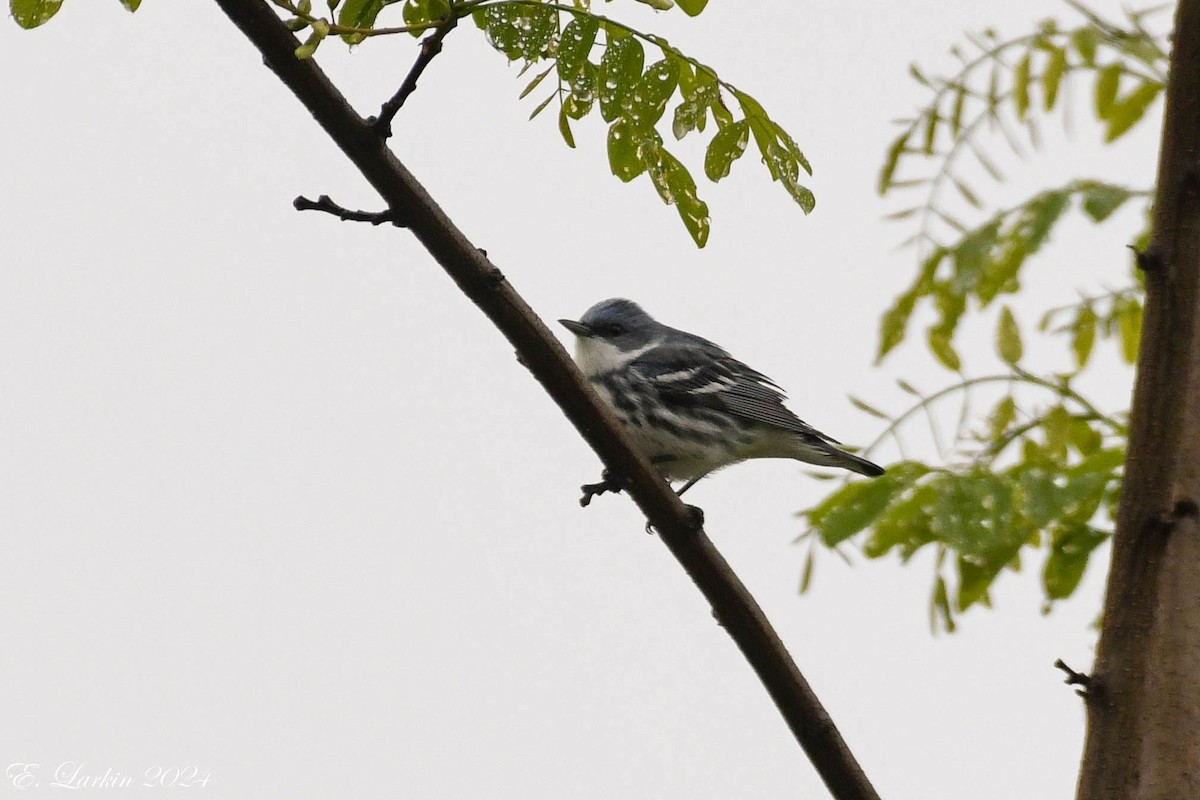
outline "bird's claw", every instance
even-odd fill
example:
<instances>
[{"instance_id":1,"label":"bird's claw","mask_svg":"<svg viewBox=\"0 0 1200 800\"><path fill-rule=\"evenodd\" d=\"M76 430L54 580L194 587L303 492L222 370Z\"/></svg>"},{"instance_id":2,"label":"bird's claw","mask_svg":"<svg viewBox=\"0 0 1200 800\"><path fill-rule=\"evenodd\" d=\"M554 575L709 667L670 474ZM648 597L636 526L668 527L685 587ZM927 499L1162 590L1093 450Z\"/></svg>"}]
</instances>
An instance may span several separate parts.
<instances>
[{"instance_id":1,"label":"bird's claw","mask_svg":"<svg viewBox=\"0 0 1200 800\"><path fill-rule=\"evenodd\" d=\"M581 486L582 495L579 501L581 507L588 507L593 497L601 495L607 492L619 493L625 488L622 482L616 479L607 469L602 472L601 482L593 484L586 484Z\"/></svg>"},{"instance_id":2,"label":"bird's claw","mask_svg":"<svg viewBox=\"0 0 1200 800\"><path fill-rule=\"evenodd\" d=\"M694 532L702 529L705 521L705 515L703 511L700 507L687 504L684 504L692 523ZM645 533L653 535L655 531L651 522L647 521L645 528Z\"/></svg>"}]
</instances>

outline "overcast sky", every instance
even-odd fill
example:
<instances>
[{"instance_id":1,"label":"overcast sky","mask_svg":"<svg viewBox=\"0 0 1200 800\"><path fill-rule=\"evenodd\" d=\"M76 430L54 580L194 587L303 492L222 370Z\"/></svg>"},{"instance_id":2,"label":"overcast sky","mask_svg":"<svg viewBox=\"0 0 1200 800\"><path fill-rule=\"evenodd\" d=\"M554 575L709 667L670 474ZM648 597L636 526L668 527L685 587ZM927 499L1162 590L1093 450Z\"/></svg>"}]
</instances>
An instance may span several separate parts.
<instances>
[{"instance_id":1,"label":"overcast sky","mask_svg":"<svg viewBox=\"0 0 1200 800\"><path fill-rule=\"evenodd\" d=\"M0 262L0 623L0 765L37 763L42 785L22 793L3 782L0 796L51 796L55 768L152 780L159 770L194 767L212 782L189 793L221 798L638 798L825 797L824 789L755 677L693 586L625 497L604 496L581 511L577 487L598 477L599 463L493 329L406 232L292 211L293 196L327 193L350 207L379 208L379 201L214 4L147 1L135 16L110 2L72 2L36 32L0 24L0 226L5 244ZM576 126L577 151L564 147L551 115L526 122L535 100L471 24L456 30L396 123L398 156L546 319L575 316L603 297L630 296L661 319L717 340L788 389L798 415L849 444L874 439L880 423L852 408L848 393L900 409L899 376L931 388L948 379L916 345L874 368L878 316L913 274L913 254L895 248L911 231L882 217L897 206L873 193L893 121L924 100L906 67L916 59L936 71L963 30L1024 31L1049 11L1071 20L1069 10L1041 2L756 3L717 1L697 20L614 2L599 9L660 32L753 95L793 134L815 167L816 211L806 219L751 155L721 185L699 184L714 216L710 246L699 252L644 178L625 186L609 175L599 119ZM971 610L956 635L931 635L926 614L932 563L820 556L813 591L799 596L798 512L830 489L792 462L759 462L730 469L692 489L712 537L765 609L885 799L1070 797L1082 742L1083 708L1051 663L1089 667L1104 575L1094 566L1075 598L1042 617L1038 557L997 585L994 610ZM1018 167L998 203L1046 180L1089 172L1147 185L1153 176L1158 107L1124 149L1098 149L1085 112L1072 139L1048 124L1046 154ZM1132 216L1108 232L1068 225L1031 280L1029 309L1124 275ZM415 52L409 38L371 42L351 54L332 41L318 58L364 115L396 89ZM1092 383L1106 409L1127 407L1128 372L1114 369ZM988 368L990 330L967 330L961 346Z\"/></svg>"}]
</instances>

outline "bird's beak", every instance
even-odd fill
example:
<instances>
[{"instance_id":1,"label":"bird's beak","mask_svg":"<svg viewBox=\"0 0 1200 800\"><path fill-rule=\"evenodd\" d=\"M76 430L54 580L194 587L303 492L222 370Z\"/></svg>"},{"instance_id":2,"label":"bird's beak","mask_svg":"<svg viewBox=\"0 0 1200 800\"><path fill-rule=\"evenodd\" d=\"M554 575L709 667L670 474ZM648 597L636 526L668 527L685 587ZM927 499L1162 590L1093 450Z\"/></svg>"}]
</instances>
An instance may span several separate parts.
<instances>
[{"instance_id":1,"label":"bird's beak","mask_svg":"<svg viewBox=\"0 0 1200 800\"><path fill-rule=\"evenodd\" d=\"M574 320L566 319L560 319L559 322L576 336L585 338L593 336L593 332L591 328L585 324Z\"/></svg>"}]
</instances>

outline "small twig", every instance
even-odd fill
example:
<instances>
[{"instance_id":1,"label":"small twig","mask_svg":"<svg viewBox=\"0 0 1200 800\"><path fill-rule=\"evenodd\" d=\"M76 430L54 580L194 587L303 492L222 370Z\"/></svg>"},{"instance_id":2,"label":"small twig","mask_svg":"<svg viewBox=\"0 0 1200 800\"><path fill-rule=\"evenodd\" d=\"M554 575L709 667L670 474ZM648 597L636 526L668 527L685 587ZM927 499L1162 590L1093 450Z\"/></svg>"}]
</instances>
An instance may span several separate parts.
<instances>
[{"instance_id":1,"label":"small twig","mask_svg":"<svg viewBox=\"0 0 1200 800\"><path fill-rule=\"evenodd\" d=\"M1136 265L1142 272L1152 272L1161 269L1163 262L1161 252L1152 246L1144 250L1138 250L1133 244L1126 247L1134 252Z\"/></svg>"},{"instance_id":2,"label":"small twig","mask_svg":"<svg viewBox=\"0 0 1200 800\"><path fill-rule=\"evenodd\" d=\"M389 209L381 212L354 211L341 206L333 201L328 195L320 195L317 201L313 201L303 196L298 196L292 203L297 210L316 210L331 214L344 221L353 221L368 222L376 226L381 224L388 223L398 227L408 227L405 223L397 219L393 211Z\"/></svg>"},{"instance_id":3,"label":"small twig","mask_svg":"<svg viewBox=\"0 0 1200 800\"><path fill-rule=\"evenodd\" d=\"M1080 687L1075 690L1077 695L1081 697L1087 697L1094 692L1096 685L1092 678L1087 674L1078 672L1069 667L1062 659L1057 659L1054 664L1055 667L1065 673L1064 683L1068 685L1074 685Z\"/></svg>"},{"instance_id":4,"label":"small twig","mask_svg":"<svg viewBox=\"0 0 1200 800\"><path fill-rule=\"evenodd\" d=\"M422 73L437 54L441 52L443 39L457 25L458 18L453 16L422 41L419 54L409 72L395 94L383 104L378 117L367 120L382 139L388 139L392 134L391 123L397 113L417 86L417 82Z\"/></svg>"}]
</instances>

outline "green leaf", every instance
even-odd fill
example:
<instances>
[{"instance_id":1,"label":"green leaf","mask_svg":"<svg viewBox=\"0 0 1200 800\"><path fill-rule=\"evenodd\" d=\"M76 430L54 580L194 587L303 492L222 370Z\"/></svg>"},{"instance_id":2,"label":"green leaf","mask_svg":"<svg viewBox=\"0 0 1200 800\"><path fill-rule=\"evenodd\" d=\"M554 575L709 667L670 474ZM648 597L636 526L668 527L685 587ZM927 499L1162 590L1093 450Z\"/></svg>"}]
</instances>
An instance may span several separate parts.
<instances>
[{"instance_id":1,"label":"green leaf","mask_svg":"<svg viewBox=\"0 0 1200 800\"><path fill-rule=\"evenodd\" d=\"M998 240L1000 231L1000 219L995 220L965 235L953 252L954 274L953 291L957 294L964 294L976 288Z\"/></svg>"},{"instance_id":2,"label":"green leaf","mask_svg":"<svg viewBox=\"0 0 1200 800\"><path fill-rule=\"evenodd\" d=\"M1014 491L1012 482L1001 476L986 472L943 476L939 484L940 489L933 513L938 539L958 553L979 565L1002 566L1012 558L1028 536L1028 532L1014 521Z\"/></svg>"},{"instance_id":3,"label":"green leaf","mask_svg":"<svg viewBox=\"0 0 1200 800\"><path fill-rule=\"evenodd\" d=\"M1072 347L1078 368L1082 369L1087 364L1094 345L1097 327L1097 315L1090 304L1085 304L1081 307L1073 326Z\"/></svg>"},{"instance_id":4,"label":"green leaf","mask_svg":"<svg viewBox=\"0 0 1200 800\"><path fill-rule=\"evenodd\" d=\"M955 187L966 201L971 205L977 208L982 208L983 204L976 194L960 179L953 175L947 173L947 176Z\"/></svg>"},{"instance_id":5,"label":"green leaf","mask_svg":"<svg viewBox=\"0 0 1200 800\"><path fill-rule=\"evenodd\" d=\"M576 146L573 134L570 129L569 120L570 118L567 111L567 107L565 104L560 108L559 119L559 130L565 142L573 150Z\"/></svg>"},{"instance_id":6,"label":"green leaf","mask_svg":"<svg viewBox=\"0 0 1200 800\"><path fill-rule=\"evenodd\" d=\"M950 118L951 128L951 139L958 140L962 127L962 118L967 94L967 90L965 86L960 85L955 87L955 97Z\"/></svg>"},{"instance_id":7,"label":"green leaf","mask_svg":"<svg viewBox=\"0 0 1200 800\"><path fill-rule=\"evenodd\" d=\"M1031 54L1027 51L1018 62L1014 70L1013 85L1013 97L1018 118L1024 122L1030 105L1029 89L1030 79Z\"/></svg>"},{"instance_id":8,"label":"green leaf","mask_svg":"<svg viewBox=\"0 0 1200 800\"><path fill-rule=\"evenodd\" d=\"M374 22L385 5L384 0L345 0L337 14L337 24L347 28L373 28ZM362 42L362 34L342 34L343 40L351 44Z\"/></svg>"},{"instance_id":9,"label":"green leaf","mask_svg":"<svg viewBox=\"0 0 1200 800\"><path fill-rule=\"evenodd\" d=\"M849 483L831 495L819 505L806 512L807 521L820 536L827 546L835 546L868 527L889 505L897 493L903 490L929 470L923 465L907 462L872 480Z\"/></svg>"},{"instance_id":10,"label":"green leaf","mask_svg":"<svg viewBox=\"0 0 1200 800\"><path fill-rule=\"evenodd\" d=\"M549 96L538 105L534 109L531 113L529 119L531 120L538 116L558 95L557 92L552 92Z\"/></svg>"},{"instance_id":11,"label":"green leaf","mask_svg":"<svg viewBox=\"0 0 1200 800\"><path fill-rule=\"evenodd\" d=\"M1042 76L1042 86L1044 98L1044 106L1047 111L1052 109L1057 99L1062 80L1067 68L1067 54L1065 49L1056 47L1052 51Z\"/></svg>"},{"instance_id":12,"label":"green leaf","mask_svg":"<svg viewBox=\"0 0 1200 800\"><path fill-rule=\"evenodd\" d=\"M930 349L940 363L948 369L958 372L961 368L961 360L950 342L950 336L946 331L936 328L931 328L928 332L928 342Z\"/></svg>"},{"instance_id":13,"label":"green leaf","mask_svg":"<svg viewBox=\"0 0 1200 800\"><path fill-rule=\"evenodd\" d=\"M558 75L565 81L569 83L573 81L586 64L599 29L599 20L590 14L574 17L565 27L560 37L557 50L557 65Z\"/></svg>"},{"instance_id":14,"label":"green leaf","mask_svg":"<svg viewBox=\"0 0 1200 800\"><path fill-rule=\"evenodd\" d=\"M484 31L490 45L511 60L523 59L527 61L537 60L546 56L550 45L558 31L558 12L554 7L536 5L532 6L488 6L474 12L473 16L476 22ZM415 0L415 2L428 3L433 0Z\"/></svg>"},{"instance_id":15,"label":"green leaf","mask_svg":"<svg viewBox=\"0 0 1200 800\"><path fill-rule=\"evenodd\" d=\"M519 94L519 99L522 99L529 95L546 77L554 68L553 64L533 78L523 91Z\"/></svg>"},{"instance_id":16,"label":"green leaf","mask_svg":"<svg viewBox=\"0 0 1200 800\"><path fill-rule=\"evenodd\" d=\"M1030 466L1027 462L1017 466L1015 478L1017 491L1022 498L1022 513L1027 523L1038 529L1044 528L1057 518L1061 511L1059 503L1059 491L1055 482L1057 474L1039 466Z\"/></svg>"},{"instance_id":17,"label":"green leaf","mask_svg":"<svg viewBox=\"0 0 1200 800\"><path fill-rule=\"evenodd\" d=\"M648 67L629 97L627 116L635 126L646 129L651 128L660 120L670 97L675 91L678 81L678 67L668 59L663 59Z\"/></svg>"},{"instance_id":18,"label":"green leaf","mask_svg":"<svg viewBox=\"0 0 1200 800\"><path fill-rule=\"evenodd\" d=\"M744 153L749 137L749 123L744 119L721 128L713 138L708 147L705 158L705 173L710 180L717 182L729 174L732 162Z\"/></svg>"},{"instance_id":19,"label":"green leaf","mask_svg":"<svg viewBox=\"0 0 1200 800\"><path fill-rule=\"evenodd\" d=\"M1144 82L1126 96L1112 103L1108 109L1107 119L1108 125L1105 137L1106 142L1112 142L1121 136L1142 119L1148 107L1158 96L1163 89L1161 84L1148 82Z\"/></svg>"},{"instance_id":20,"label":"green leaf","mask_svg":"<svg viewBox=\"0 0 1200 800\"><path fill-rule=\"evenodd\" d=\"M780 181L806 214L811 212L815 206L815 199L812 192L798 182L801 168L811 175L811 167L791 137L777 124L769 118L760 104L750 96L740 92L735 92L757 145L767 166L773 181Z\"/></svg>"},{"instance_id":21,"label":"green leaf","mask_svg":"<svg viewBox=\"0 0 1200 800\"><path fill-rule=\"evenodd\" d=\"M1061 462L1066 459L1070 442L1072 416L1061 404L1050 409L1045 415L1042 421L1042 429L1045 439L1045 453L1055 460Z\"/></svg>"},{"instance_id":22,"label":"green leaf","mask_svg":"<svg viewBox=\"0 0 1200 800\"><path fill-rule=\"evenodd\" d=\"M909 291L899 297L893 305L884 315L881 321L880 344L876 359L877 364L903 340L912 313L917 299L927 293L940 264L949 253L945 248L937 247L922 265L918 278Z\"/></svg>"},{"instance_id":23,"label":"green leaf","mask_svg":"<svg viewBox=\"0 0 1200 800\"><path fill-rule=\"evenodd\" d=\"M564 103L565 114L573 119L581 119L592 109L597 93L597 67L589 62L585 62L582 68L571 83L571 91Z\"/></svg>"},{"instance_id":24,"label":"green leaf","mask_svg":"<svg viewBox=\"0 0 1200 800\"><path fill-rule=\"evenodd\" d=\"M31 29L42 25L57 13L63 0L11 0L10 7L12 15L19 26L25 29Z\"/></svg>"},{"instance_id":25,"label":"green leaf","mask_svg":"<svg viewBox=\"0 0 1200 800\"><path fill-rule=\"evenodd\" d=\"M1103 444L1103 435L1093 427L1090 420L1078 417L1072 418L1069 437L1071 444L1081 456L1087 457L1097 452Z\"/></svg>"},{"instance_id":26,"label":"green leaf","mask_svg":"<svg viewBox=\"0 0 1200 800\"><path fill-rule=\"evenodd\" d=\"M1107 540L1108 536L1092 529L1085 524L1079 523L1063 529L1056 530L1053 535L1050 553L1044 566L1042 575L1043 585L1048 599L1059 600L1069 597L1077 588L1085 571L1091 554L1097 546Z\"/></svg>"},{"instance_id":27,"label":"green leaf","mask_svg":"<svg viewBox=\"0 0 1200 800\"><path fill-rule=\"evenodd\" d=\"M884 556L893 549L899 548L903 558L907 558L932 540L930 511L937 493L931 485L915 485L910 495L893 503L876 519L872 531L863 544L863 552L869 558L875 559ZM928 473L928 466L907 461L904 466L912 465Z\"/></svg>"},{"instance_id":28,"label":"green leaf","mask_svg":"<svg viewBox=\"0 0 1200 800\"><path fill-rule=\"evenodd\" d=\"M636 1L649 6L657 10L663 11L671 9L675 5L674 0L638 0Z\"/></svg>"},{"instance_id":29,"label":"green leaf","mask_svg":"<svg viewBox=\"0 0 1200 800\"><path fill-rule=\"evenodd\" d=\"M664 203L675 206L682 220L698 247L705 247L710 229L710 219L707 205L698 198L695 183L690 173L678 159L663 148L661 137L652 129L647 131L631 126L632 136L639 137L637 144L638 156Z\"/></svg>"},{"instance_id":30,"label":"green leaf","mask_svg":"<svg viewBox=\"0 0 1200 800\"><path fill-rule=\"evenodd\" d=\"M137 11L140 6L141 0L121 0L122 4L126 9L132 13Z\"/></svg>"},{"instance_id":31,"label":"green leaf","mask_svg":"<svg viewBox=\"0 0 1200 800\"><path fill-rule=\"evenodd\" d=\"M310 34L304 43L298 46L295 50L295 57L300 60L304 60L312 57L321 43L328 33L328 22L324 24L313 24Z\"/></svg>"},{"instance_id":32,"label":"green leaf","mask_svg":"<svg viewBox=\"0 0 1200 800\"><path fill-rule=\"evenodd\" d=\"M1120 62L1114 62L1103 67L1097 74L1095 88L1095 106L1097 117L1101 120L1107 120L1117 95L1122 69Z\"/></svg>"},{"instance_id":33,"label":"green leaf","mask_svg":"<svg viewBox=\"0 0 1200 800\"><path fill-rule=\"evenodd\" d=\"M906 333L907 325L915 306L916 295L908 293L901 296L883 316L881 320L880 343L876 358L876 364L880 363L886 355L902 341Z\"/></svg>"},{"instance_id":34,"label":"green leaf","mask_svg":"<svg viewBox=\"0 0 1200 800\"><path fill-rule=\"evenodd\" d=\"M735 97L738 101L747 120L757 146L770 171L773 180L779 180L779 176L776 171L777 166L771 158L771 146L775 140L775 130L769 123L769 118L762 106L752 97L742 92L735 92Z\"/></svg>"},{"instance_id":35,"label":"green leaf","mask_svg":"<svg viewBox=\"0 0 1200 800\"><path fill-rule=\"evenodd\" d=\"M711 227L711 220L707 205L699 199L695 182L687 168L673 156L663 150L663 162L666 181L672 203L676 206L677 212L697 247L702 248L706 245Z\"/></svg>"},{"instance_id":36,"label":"green leaf","mask_svg":"<svg viewBox=\"0 0 1200 800\"><path fill-rule=\"evenodd\" d=\"M1075 31L1071 36L1071 41L1086 66L1094 66L1097 46L1103 36L1096 28L1089 26Z\"/></svg>"},{"instance_id":37,"label":"green leaf","mask_svg":"<svg viewBox=\"0 0 1200 800\"><path fill-rule=\"evenodd\" d=\"M937 128L938 124L941 119L937 111L936 107L925 110L923 118L925 125L924 130L923 147L922 151L925 156L932 156L935 151Z\"/></svg>"},{"instance_id":38,"label":"green leaf","mask_svg":"<svg viewBox=\"0 0 1200 800\"><path fill-rule=\"evenodd\" d=\"M601 114L605 121L612 122L620 115L627 102L627 98L631 95L641 78L644 59L644 51L640 42L632 37L613 38L610 32L610 39L601 60L600 82L599 86Z\"/></svg>"},{"instance_id":39,"label":"green leaf","mask_svg":"<svg viewBox=\"0 0 1200 800\"><path fill-rule=\"evenodd\" d=\"M677 0L677 4L682 11L689 16L696 16L702 13L709 0Z\"/></svg>"},{"instance_id":40,"label":"green leaf","mask_svg":"<svg viewBox=\"0 0 1200 800\"><path fill-rule=\"evenodd\" d=\"M608 137L608 157L613 174L624 182L629 182L645 171L646 166L639 156L639 146L636 129L626 120L622 119L610 125Z\"/></svg>"},{"instance_id":41,"label":"green leaf","mask_svg":"<svg viewBox=\"0 0 1200 800\"><path fill-rule=\"evenodd\" d=\"M893 184L893 180L900 156L905 150L913 129L909 128L894 140L890 146L878 181L877 190L880 195L886 194Z\"/></svg>"},{"instance_id":42,"label":"green leaf","mask_svg":"<svg viewBox=\"0 0 1200 800\"><path fill-rule=\"evenodd\" d=\"M932 628L937 631L939 617L947 632L952 633L957 629L954 621L949 601L947 586L944 578L939 575L935 583L935 587L931 599L930 620Z\"/></svg>"},{"instance_id":43,"label":"green leaf","mask_svg":"<svg viewBox=\"0 0 1200 800\"><path fill-rule=\"evenodd\" d=\"M686 89L681 81L680 88L685 100L676 108L672 128L675 139L681 139L692 130L704 130L707 120L708 109L718 106L721 102L719 86L711 76L706 73L703 73ZM679 71L681 76L689 74L685 64L680 66Z\"/></svg>"},{"instance_id":44,"label":"green leaf","mask_svg":"<svg viewBox=\"0 0 1200 800\"><path fill-rule=\"evenodd\" d=\"M799 171L798 164L789 159L785 160L781 159L786 168L780 168L780 181L788 192L805 214L811 213L815 207L815 195L806 187L798 182Z\"/></svg>"},{"instance_id":45,"label":"green leaf","mask_svg":"<svg viewBox=\"0 0 1200 800\"><path fill-rule=\"evenodd\" d=\"M1014 234L1024 239L1025 245L1030 253L1036 252L1047 239L1053 226L1070 206L1070 195L1068 191L1048 191L1037 196L1024 207L1015 227Z\"/></svg>"},{"instance_id":46,"label":"green leaf","mask_svg":"<svg viewBox=\"0 0 1200 800\"><path fill-rule=\"evenodd\" d=\"M417 28L409 32L413 37L420 37L425 32L419 28L430 25L429 24L447 19L451 13L450 3L446 0L407 0L403 9L403 18L407 26Z\"/></svg>"},{"instance_id":47,"label":"green leaf","mask_svg":"<svg viewBox=\"0 0 1200 800\"><path fill-rule=\"evenodd\" d=\"M655 129L645 130L634 128L634 135L639 137L638 144L638 154L639 158L645 166L647 174L663 202L669 204L674 201L667 178L666 155L662 147L662 142Z\"/></svg>"},{"instance_id":48,"label":"green leaf","mask_svg":"<svg viewBox=\"0 0 1200 800\"><path fill-rule=\"evenodd\" d=\"M811 586L814 571L815 561L814 551L811 547L806 556L799 588L799 592L803 594L807 592Z\"/></svg>"},{"instance_id":49,"label":"green leaf","mask_svg":"<svg viewBox=\"0 0 1200 800\"><path fill-rule=\"evenodd\" d=\"M959 576L958 586L957 607L960 612L964 611L977 602L984 599L999 570L1003 568L1003 563L980 565L961 556L956 560Z\"/></svg>"},{"instance_id":50,"label":"green leaf","mask_svg":"<svg viewBox=\"0 0 1200 800\"><path fill-rule=\"evenodd\" d=\"M1015 399L1011 396L1006 396L996 405L989 418L989 437L994 440L999 439L1016 420L1017 410Z\"/></svg>"},{"instance_id":51,"label":"green leaf","mask_svg":"<svg viewBox=\"0 0 1200 800\"><path fill-rule=\"evenodd\" d=\"M866 413L877 418L885 420L891 420L890 416L851 394L849 398L852 405Z\"/></svg>"},{"instance_id":52,"label":"green leaf","mask_svg":"<svg viewBox=\"0 0 1200 800\"><path fill-rule=\"evenodd\" d=\"M1005 305L1001 310L996 337L997 350L1002 360L1011 366L1015 366L1020 360L1023 354L1023 347L1019 327L1009 306Z\"/></svg>"},{"instance_id":53,"label":"green leaf","mask_svg":"<svg viewBox=\"0 0 1200 800\"><path fill-rule=\"evenodd\" d=\"M1086 214L1095 222L1102 222L1113 213L1133 195L1129 189L1118 185L1104 183L1092 182L1087 184L1083 191L1083 208Z\"/></svg>"}]
</instances>

